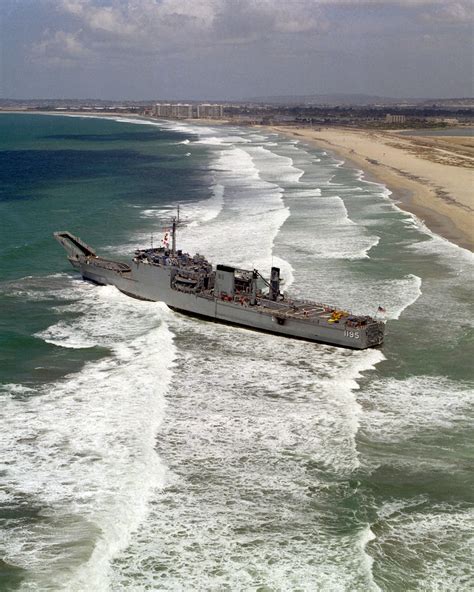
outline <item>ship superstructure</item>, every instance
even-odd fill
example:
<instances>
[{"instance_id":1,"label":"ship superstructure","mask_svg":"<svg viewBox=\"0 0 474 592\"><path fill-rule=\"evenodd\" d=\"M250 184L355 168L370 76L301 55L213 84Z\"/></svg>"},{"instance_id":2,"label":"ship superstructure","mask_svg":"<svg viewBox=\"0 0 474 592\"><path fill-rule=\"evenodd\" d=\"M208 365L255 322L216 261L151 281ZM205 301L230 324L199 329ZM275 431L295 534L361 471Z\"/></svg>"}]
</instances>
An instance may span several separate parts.
<instances>
[{"instance_id":1,"label":"ship superstructure","mask_svg":"<svg viewBox=\"0 0 474 592\"><path fill-rule=\"evenodd\" d=\"M82 274L83 278L104 285L114 285L122 292L134 298L153 301L163 301L173 310L215 321L312 341L359 349L377 346L383 343L385 323L370 316L356 315L336 307L308 300L294 299L281 292L280 269L272 266L269 281L256 270L246 270L220 264L215 267L201 254L189 255L176 247L176 230L178 223L175 217L170 231L171 245L167 234L160 247L136 250L130 264L99 257L92 248L77 237L66 231L53 233L55 237L66 250L71 264Z\"/></svg>"}]
</instances>

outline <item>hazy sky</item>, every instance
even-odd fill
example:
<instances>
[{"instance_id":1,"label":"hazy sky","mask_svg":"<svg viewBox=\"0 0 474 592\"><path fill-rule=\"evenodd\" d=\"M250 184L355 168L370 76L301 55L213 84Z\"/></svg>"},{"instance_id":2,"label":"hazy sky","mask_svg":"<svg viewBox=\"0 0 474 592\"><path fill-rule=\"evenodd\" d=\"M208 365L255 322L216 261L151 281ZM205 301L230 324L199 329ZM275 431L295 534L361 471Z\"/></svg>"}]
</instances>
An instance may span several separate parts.
<instances>
[{"instance_id":1,"label":"hazy sky","mask_svg":"<svg viewBox=\"0 0 474 592\"><path fill-rule=\"evenodd\" d=\"M473 0L0 0L1 36L0 75L1 97L8 98L212 99L235 99L256 96L327 93L359 93L401 97L450 97L473 96Z\"/></svg>"}]
</instances>

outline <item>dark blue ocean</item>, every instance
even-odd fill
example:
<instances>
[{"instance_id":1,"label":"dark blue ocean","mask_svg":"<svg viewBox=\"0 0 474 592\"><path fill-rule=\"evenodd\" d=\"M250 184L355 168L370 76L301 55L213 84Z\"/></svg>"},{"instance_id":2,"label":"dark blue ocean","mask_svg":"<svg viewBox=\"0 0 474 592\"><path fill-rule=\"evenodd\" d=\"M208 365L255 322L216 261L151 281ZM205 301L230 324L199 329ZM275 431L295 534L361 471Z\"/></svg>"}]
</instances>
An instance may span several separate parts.
<instances>
[{"instance_id":1,"label":"dark blue ocean","mask_svg":"<svg viewBox=\"0 0 474 592\"><path fill-rule=\"evenodd\" d=\"M434 235L410 214L397 209L388 190L326 152L257 128L21 114L0 114L0 591L251 591L462 591L474 588L471 547L473 528L473 333L473 254ZM370 315L383 305L387 322L386 342L381 350L352 351L290 340L185 318L160 303L139 302L109 287L91 286L75 275L51 233L69 229L107 257L127 259L135 248L158 242L178 203L186 222L177 238L182 249L205 254L211 261L267 271L273 263L281 267L287 291Z\"/></svg>"}]
</instances>

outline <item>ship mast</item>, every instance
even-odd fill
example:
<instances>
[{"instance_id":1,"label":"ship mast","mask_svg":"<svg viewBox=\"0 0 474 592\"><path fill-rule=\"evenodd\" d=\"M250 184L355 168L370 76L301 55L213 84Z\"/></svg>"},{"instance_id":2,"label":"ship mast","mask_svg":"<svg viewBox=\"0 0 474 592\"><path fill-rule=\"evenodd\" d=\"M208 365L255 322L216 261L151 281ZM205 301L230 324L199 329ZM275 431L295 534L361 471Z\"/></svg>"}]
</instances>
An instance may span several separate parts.
<instances>
[{"instance_id":1,"label":"ship mast","mask_svg":"<svg viewBox=\"0 0 474 592\"><path fill-rule=\"evenodd\" d=\"M176 217L173 217L172 228L172 256L175 256L176 254Z\"/></svg>"}]
</instances>

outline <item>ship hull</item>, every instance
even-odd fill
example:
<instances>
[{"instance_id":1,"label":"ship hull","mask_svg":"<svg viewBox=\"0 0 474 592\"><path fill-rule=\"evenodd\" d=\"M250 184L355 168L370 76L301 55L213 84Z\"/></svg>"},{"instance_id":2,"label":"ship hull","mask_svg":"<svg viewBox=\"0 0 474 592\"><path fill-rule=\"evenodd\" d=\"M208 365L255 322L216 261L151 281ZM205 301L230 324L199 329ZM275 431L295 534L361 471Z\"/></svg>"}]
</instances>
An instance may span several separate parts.
<instances>
[{"instance_id":1,"label":"ship hull","mask_svg":"<svg viewBox=\"0 0 474 592\"><path fill-rule=\"evenodd\" d=\"M126 263L99 257L92 248L79 238L66 231L56 232L54 236L67 252L70 263L87 280L100 285L112 285L128 296L142 300L163 302L173 310L199 318L279 335L354 349L363 349L383 344L384 324L370 317L358 317L314 302L289 299L279 293L279 270L273 267L269 287L269 294L257 296L256 271L236 270L230 266L218 265L214 271L208 261L199 255L192 257L179 251L162 249L138 250L132 262Z\"/></svg>"},{"instance_id":2,"label":"ship hull","mask_svg":"<svg viewBox=\"0 0 474 592\"><path fill-rule=\"evenodd\" d=\"M96 284L112 285L128 296L142 300L163 302L173 310L193 317L278 335L353 349L363 349L377 345L376 340L367 333L370 328L349 331L335 323L310 323L302 319L289 318L283 321L260 306L242 306L233 302L226 302L213 297L181 292L171 289L171 269L162 268L140 263L132 263L129 272L123 273L97 267L92 262L75 266L85 279Z\"/></svg>"}]
</instances>

